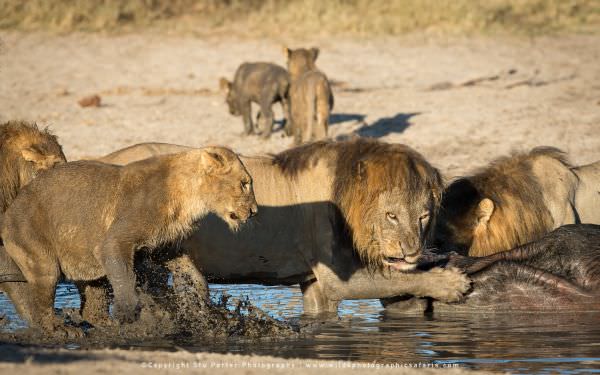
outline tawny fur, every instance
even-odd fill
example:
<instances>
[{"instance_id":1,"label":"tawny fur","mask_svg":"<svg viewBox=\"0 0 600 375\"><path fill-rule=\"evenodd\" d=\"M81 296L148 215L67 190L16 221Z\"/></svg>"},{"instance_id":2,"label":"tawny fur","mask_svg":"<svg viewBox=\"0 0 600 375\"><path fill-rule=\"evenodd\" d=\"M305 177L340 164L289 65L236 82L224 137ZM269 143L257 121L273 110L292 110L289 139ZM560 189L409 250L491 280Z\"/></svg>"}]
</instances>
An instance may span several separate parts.
<instances>
[{"instance_id":1,"label":"tawny fur","mask_svg":"<svg viewBox=\"0 0 600 375\"><path fill-rule=\"evenodd\" d=\"M182 245L209 279L231 282L270 284L301 284L304 298L304 313L335 312L340 300L347 299L388 297L408 293L430 296L441 300L454 301L468 288L468 280L455 270L449 269L426 273L393 271L380 261L385 257L404 257L400 243L405 241L411 256L418 258L434 218L420 231L418 217L424 210L434 215L441 187L439 173L408 147L384 143L373 140L360 139L341 142L321 142L296 148L273 156L240 157L255 180L255 191L260 213L255 221L233 235L221 220L213 216L206 217L198 228ZM378 267L382 272L369 271L353 250L353 241L361 235L371 239L362 241L369 244L361 256L368 263ZM187 148L175 145L142 144L135 146L143 154L150 149L167 155ZM399 225L392 226L386 218L386 211L398 213ZM359 186L368 185L373 193L360 200ZM349 223L344 217L353 209L355 217ZM358 211L366 212L361 223ZM381 230L387 225L389 230Z\"/></svg>"},{"instance_id":2,"label":"tawny fur","mask_svg":"<svg viewBox=\"0 0 600 375\"><path fill-rule=\"evenodd\" d=\"M123 167L92 161L85 161L70 163L42 173L22 190L5 214L2 229L2 235L7 252L20 268L30 287L30 300L32 323L51 331L66 329L53 317L54 288L61 275L75 282L94 281L107 276L115 295L115 315L120 321L127 322L134 320L137 298L134 290L133 255L140 248L151 248L178 240L192 230L194 222L210 212L217 213L234 230L257 210L250 177L237 156L229 149L210 147L176 154L150 158Z\"/></svg>"},{"instance_id":3,"label":"tawny fur","mask_svg":"<svg viewBox=\"0 0 600 375\"><path fill-rule=\"evenodd\" d=\"M35 123L23 121L10 121L0 125L0 225L5 211L16 197L19 191L33 179L41 171L66 162L65 157L56 137L47 130L40 130ZM29 311L26 303L28 290L24 282L6 282L0 284L0 291L5 292L14 303L18 313L25 318L30 318ZM0 275L6 276L6 281L24 280L18 267L6 252L4 246L0 246Z\"/></svg>"},{"instance_id":4,"label":"tawny fur","mask_svg":"<svg viewBox=\"0 0 600 375\"><path fill-rule=\"evenodd\" d=\"M21 188L32 180L39 171L46 169L65 162L66 160L61 147L58 143L57 138L46 129L41 131L35 123L30 123L23 121L10 121L0 125L0 212L4 212L14 199Z\"/></svg>"},{"instance_id":5,"label":"tawny fur","mask_svg":"<svg viewBox=\"0 0 600 375\"><path fill-rule=\"evenodd\" d=\"M284 51L286 55L291 82L289 94L290 105L291 133L294 137L296 144L304 143L327 138L329 118L333 105L333 96L330 84L325 74L316 68L315 62L320 51L316 48L308 49L300 49L292 50L285 48Z\"/></svg>"}]
</instances>

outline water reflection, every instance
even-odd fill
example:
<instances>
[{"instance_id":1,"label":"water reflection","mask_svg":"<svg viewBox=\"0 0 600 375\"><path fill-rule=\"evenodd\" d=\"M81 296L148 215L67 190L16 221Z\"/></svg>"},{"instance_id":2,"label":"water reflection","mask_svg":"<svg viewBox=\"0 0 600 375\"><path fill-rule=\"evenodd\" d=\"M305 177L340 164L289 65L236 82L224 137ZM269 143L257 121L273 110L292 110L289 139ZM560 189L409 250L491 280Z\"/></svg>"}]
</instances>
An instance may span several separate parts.
<instances>
[{"instance_id":1,"label":"water reflection","mask_svg":"<svg viewBox=\"0 0 600 375\"><path fill-rule=\"evenodd\" d=\"M469 313L422 315L395 315L385 312L378 300L346 301L340 306L340 320L322 324L316 335L293 340L253 343L238 341L211 343L189 343L185 348L191 351L207 351L263 354L276 356L387 363L431 363L450 364L457 363L464 367L520 373L530 372L575 374L579 373L600 372L600 312L507 314ZM224 292L237 299L249 296L253 303L279 319L296 319L301 315L302 305L299 287L267 287L252 285L211 285L212 294L217 299ZM74 287L62 284L57 292L57 307L77 307L80 302ZM0 299L0 313L14 315L6 300Z\"/></svg>"}]
</instances>

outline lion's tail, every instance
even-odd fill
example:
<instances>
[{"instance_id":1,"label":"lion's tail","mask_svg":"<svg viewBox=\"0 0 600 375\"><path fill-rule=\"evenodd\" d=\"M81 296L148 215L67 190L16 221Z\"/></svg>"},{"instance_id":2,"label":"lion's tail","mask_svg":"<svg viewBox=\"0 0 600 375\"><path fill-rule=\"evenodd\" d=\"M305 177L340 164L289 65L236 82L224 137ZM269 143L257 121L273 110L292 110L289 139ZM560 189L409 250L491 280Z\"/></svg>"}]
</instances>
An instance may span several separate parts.
<instances>
[{"instance_id":1,"label":"lion's tail","mask_svg":"<svg viewBox=\"0 0 600 375\"><path fill-rule=\"evenodd\" d=\"M10 274L0 275L0 283L11 282L27 282L27 281L23 275L19 273L20 274Z\"/></svg>"}]
</instances>

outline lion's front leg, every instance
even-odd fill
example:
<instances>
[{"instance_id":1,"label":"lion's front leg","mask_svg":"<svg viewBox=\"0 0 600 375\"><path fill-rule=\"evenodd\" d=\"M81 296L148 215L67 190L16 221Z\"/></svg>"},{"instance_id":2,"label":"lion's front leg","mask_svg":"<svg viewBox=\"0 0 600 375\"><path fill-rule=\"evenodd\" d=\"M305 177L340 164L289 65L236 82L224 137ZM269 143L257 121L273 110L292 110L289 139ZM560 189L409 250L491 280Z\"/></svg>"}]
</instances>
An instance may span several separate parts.
<instances>
[{"instance_id":1,"label":"lion's front leg","mask_svg":"<svg viewBox=\"0 0 600 375\"><path fill-rule=\"evenodd\" d=\"M338 306L340 301L330 299L324 291L321 283L316 279L314 280L306 281L300 284L303 297L303 313L306 315L313 316L334 315L337 317Z\"/></svg>"},{"instance_id":2,"label":"lion's front leg","mask_svg":"<svg viewBox=\"0 0 600 375\"><path fill-rule=\"evenodd\" d=\"M428 271L410 272L403 272L386 269L370 271L352 256L352 249L338 248L329 261L326 256L313 267L313 272L321 283L324 293L330 300L387 298L405 295L413 295L419 297L430 297L445 302L458 302L470 287L470 280L466 275L456 268L434 268Z\"/></svg>"}]
</instances>

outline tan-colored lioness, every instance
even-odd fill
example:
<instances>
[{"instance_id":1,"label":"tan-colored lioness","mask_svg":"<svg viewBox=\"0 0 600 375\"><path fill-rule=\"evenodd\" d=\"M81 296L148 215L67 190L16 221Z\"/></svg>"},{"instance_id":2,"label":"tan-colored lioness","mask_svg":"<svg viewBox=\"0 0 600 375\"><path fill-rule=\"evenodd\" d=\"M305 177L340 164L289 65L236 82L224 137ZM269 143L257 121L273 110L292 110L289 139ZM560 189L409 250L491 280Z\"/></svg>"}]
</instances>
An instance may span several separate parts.
<instances>
[{"instance_id":1,"label":"tan-colored lioness","mask_svg":"<svg viewBox=\"0 0 600 375\"><path fill-rule=\"evenodd\" d=\"M499 159L470 176L461 178L451 183L445 191L441 213L436 231L436 236L441 247L473 256L483 256L511 249L517 246L540 239L545 234L563 225L578 223L600 224L600 162L574 168L568 162L564 153L557 149L548 147L539 147L527 153L519 153Z\"/></svg>"},{"instance_id":2,"label":"tan-colored lioness","mask_svg":"<svg viewBox=\"0 0 600 375\"><path fill-rule=\"evenodd\" d=\"M232 234L222 220L214 216L207 217L193 234L182 245L209 279L225 282L252 282L266 284L301 284L305 313L336 312L339 301L346 299L379 298L409 293L455 302L468 287L470 281L453 269L438 269L425 273L416 271L402 272L397 270L412 270L427 239L435 217L441 184L439 173L416 152L405 146L361 139L344 142L320 142L299 147L271 157L240 157L254 180L255 194L261 213L255 222ZM184 146L160 144L142 144L125 149L131 161L135 160L135 149L143 157L149 152L170 153L188 149ZM115 160L117 152L110 157Z\"/></svg>"},{"instance_id":3,"label":"tan-colored lioness","mask_svg":"<svg viewBox=\"0 0 600 375\"><path fill-rule=\"evenodd\" d=\"M250 176L237 156L228 148L208 147L201 149L150 158L123 166L118 166L92 161L73 162L43 172L22 190L4 214L1 234L7 252L19 267L28 283L32 323L49 331L79 334L80 332L64 326L54 315L53 305L55 288L62 274L66 279L78 282L95 281L107 276L113 290L115 303L113 313L120 322L130 322L135 319L138 306L133 268L134 253L141 248L154 248L180 239L192 230L194 222L211 212L221 218L231 230L237 230L240 224L256 213L257 209Z\"/></svg>"}]
</instances>

